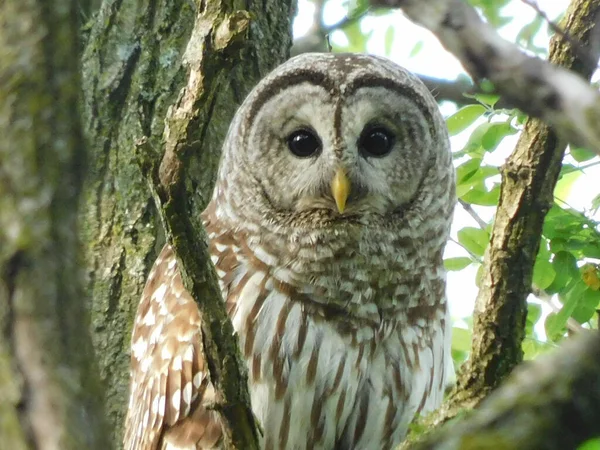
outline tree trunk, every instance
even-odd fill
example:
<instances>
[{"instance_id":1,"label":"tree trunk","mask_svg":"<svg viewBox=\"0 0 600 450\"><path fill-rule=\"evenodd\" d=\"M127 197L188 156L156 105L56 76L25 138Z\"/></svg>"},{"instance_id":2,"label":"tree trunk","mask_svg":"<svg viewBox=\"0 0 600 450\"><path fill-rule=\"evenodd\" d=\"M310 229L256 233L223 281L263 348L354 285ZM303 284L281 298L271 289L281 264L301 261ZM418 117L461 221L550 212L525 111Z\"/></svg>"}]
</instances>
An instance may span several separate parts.
<instances>
[{"instance_id":1,"label":"tree trunk","mask_svg":"<svg viewBox=\"0 0 600 450\"><path fill-rule=\"evenodd\" d=\"M171 130L185 130L186 142L191 148L186 181L198 195L191 200L190 213L195 220L210 197L223 139L234 112L249 91L261 77L287 57L291 41L292 0L253 2L170 0L148 0L137 2L105 0L89 29L83 56L84 123L91 145L91 173L86 188L83 215L83 236L89 276L88 286L91 299L93 339L107 394L107 410L115 430L115 442L120 443L123 417L127 405L129 350L132 322L147 273L165 240L150 193L135 159L135 142L144 135L155 148L162 148L164 123L168 108L176 102L182 89L194 83L189 77L199 53L212 51L219 46L220 26L230 33L238 18L251 18L248 31L236 37L235 50L204 61L201 102L194 105L194 114L169 123Z\"/></svg>"},{"instance_id":2,"label":"tree trunk","mask_svg":"<svg viewBox=\"0 0 600 450\"><path fill-rule=\"evenodd\" d=\"M77 2L70 0L58 0L50 4L43 0L7 0L0 3L0 353L0 447L8 449L105 449L109 446L103 424L102 396L89 333L89 318L84 299L77 224L77 211L85 165L85 156L78 108L80 89L78 52L79 34Z\"/></svg>"}]
</instances>

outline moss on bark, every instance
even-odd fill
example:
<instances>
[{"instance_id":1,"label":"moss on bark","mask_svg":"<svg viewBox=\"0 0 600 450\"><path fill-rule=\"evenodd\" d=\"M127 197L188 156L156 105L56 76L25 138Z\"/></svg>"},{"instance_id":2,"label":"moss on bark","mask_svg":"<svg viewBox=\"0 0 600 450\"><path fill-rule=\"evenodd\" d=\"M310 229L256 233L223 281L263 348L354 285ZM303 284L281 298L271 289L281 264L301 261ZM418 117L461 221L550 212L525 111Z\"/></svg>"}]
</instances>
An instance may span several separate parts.
<instances>
[{"instance_id":1,"label":"moss on bark","mask_svg":"<svg viewBox=\"0 0 600 450\"><path fill-rule=\"evenodd\" d=\"M234 1L147 0L136 2L105 0L93 22L89 26L89 34L83 57L84 109L85 128L91 144L91 177L86 189L83 232L89 278L88 288L92 299L92 322L94 342L99 358L101 373L107 389L107 408L115 430L115 442L120 443L123 417L127 401L130 334L132 322L147 273L165 240L148 188L135 161L134 142L145 135L155 148L162 148L164 121L169 107L177 102L181 91L188 83L188 74L193 68L184 59L184 53L199 45L219 47L219 40L200 42L201 36L191 34L197 21L203 21L207 31L222 24L224 18L249 17L249 30L238 35L234 51L210 59L202 71L204 93L193 116L170 122L171 130L181 130L182 144L189 148L186 164L186 186L197 194L189 199L190 218L197 221L209 197L213 185L223 139L234 112L245 96L261 77L286 58L291 44L291 24L292 0Z\"/></svg>"},{"instance_id":2,"label":"moss on bark","mask_svg":"<svg viewBox=\"0 0 600 450\"><path fill-rule=\"evenodd\" d=\"M78 50L78 11L75 1L60 0L51 3L41 0L0 1L0 156L0 440L2 448L19 449L104 449L108 446L101 401L102 397L89 330L89 317L84 300L77 218L77 212L86 157L78 108L80 89Z\"/></svg>"}]
</instances>

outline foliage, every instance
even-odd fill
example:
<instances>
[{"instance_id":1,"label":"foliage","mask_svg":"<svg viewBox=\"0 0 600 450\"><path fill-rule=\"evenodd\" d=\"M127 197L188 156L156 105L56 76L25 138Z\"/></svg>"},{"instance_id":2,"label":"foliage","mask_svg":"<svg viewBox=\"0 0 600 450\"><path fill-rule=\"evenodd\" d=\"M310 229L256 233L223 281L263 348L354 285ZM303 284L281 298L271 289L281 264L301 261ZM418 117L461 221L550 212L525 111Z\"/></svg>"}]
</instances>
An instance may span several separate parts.
<instances>
[{"instance_id":1,"label":"foliage","mask_svg":"<svg viewBox=\"0 0 600 450\"><path fill-rule=\"evenodd\" d=\"M585 328L597 328L600 295L600 185L591 178L600 176L600 159L591 151L581 148L570 148L565 158L555 193L554 204L548 214L541 234L542 238L534 269L523 350L526 358L530 359L554 347L564 337ZM498 105L499 97L490 92L466 96L463 105L442 103L451 139L457 175L457 193L460 203L454 224L453 241L448 247L445 262L451 280L460 280L461 284L478 286L480 269L489 240L494 211L499 199L502 163L512 149L527 117L519 110L507 110ZM398 13L385 10L369 10L366 0L328 1L323 9L336 17L323 17L324 22L342 24L331 34L333 51L367 51L382 54L417 72L424 60L435 61L444 53L434 39L421 33L406 31ZM469 0L489 23L529 53L542 57L547 57L549 38L554 29L547 18L556 23L563 14L568 1L537 1L540 10L550 9L545 18L521 0ZM470 316L463 313L456 317L452 346L455 364L460 365L468 356L471 343ZM464 302L472 304L474 298L464 298L463 291L449 288L450 305ZM446 67L429 64L427 77L448 78ZM474 297L477 288L465 288L464 292ZM600 448L597 444L589 443L580 448Z\"/></svg>"}]
</instances>

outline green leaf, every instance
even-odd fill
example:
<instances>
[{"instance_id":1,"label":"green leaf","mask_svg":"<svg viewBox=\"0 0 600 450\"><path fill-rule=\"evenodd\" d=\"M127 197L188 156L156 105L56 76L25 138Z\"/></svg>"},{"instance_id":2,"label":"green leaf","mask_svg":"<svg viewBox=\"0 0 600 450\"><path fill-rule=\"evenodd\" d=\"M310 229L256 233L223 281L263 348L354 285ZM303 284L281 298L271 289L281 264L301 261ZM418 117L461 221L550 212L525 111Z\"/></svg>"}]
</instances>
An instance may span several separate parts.
<instances>
[{"instance_id":1,"label":"green leaf","mask_svg":"<svg viewBox=\"0 0 600 450\"><path fill-rule=\"evenodd\" d=\"M361 53L366 51L366 44L370 37L370 33L366 35L362 33L360 25L360 21L356 21L351 23L339 31L343 32L348 40L348 44L344 46L336 46L336 49L343 50L349 52L357 53Z\"/></svg>"},{"instance_id":2,"label":"green leaf","mask_svg":"<svg viewBox=\"0 0 600 450\"><path fill-rule=\"evenodd\" d=\"M422 49L424 44L422 40L420 40L414 45L409 54L409 58L415 57Z\"/></svg>"},{"instance_id":3,"label":"green leaf","mask_svg":"<svg viewBox=\"0 0 600 450\"><path fill-rule=\"evenodd\" d=\"M526 336L533 336L534 332L534 327L541 316L541 306L536 303L529 302L527 305L528 310L527 314L526 323Z\"/></svg>"},{"instance_id":4,"label":"green leaf","mask_svg":"<svg viewBox=\"0 0 600 450\"><path fill-rule=\"evenodd\" d=\"M489 241L490 237L489 233L486 231L478 228L468 227L463 227L457 234L459 243L465 247L468 251L477 256L483 257Z\"/></svg>"},{"instance_id":5,"label":"green leaf","mask_svg":"<svg viewBox=\"0 0 600 450\"><path fill-rule=\"evenodd\" d=\"M465 268L470 265L474 261L467 257L454 257L452 258L448 258L444 260L444 265L447 271L459 271Z\"/></svg>"},{"instance_id":6,"label":"green leaf","mask_svg":"<svg viewBox=\"0 0 600 450\"><path fill-rule=\"evenodd\" d=\"M482 160L483 159L477 158L473 158L466 161L462 164L456 168L456 179L457 185L463 183L467 181L479 170Z\"/></svg>"},{"instance_id":7,"label":"green leaf","mask_svg":"<svg viewBox=\"0 0 600 450\"><path fill-rule=\"evenodd\" d=\"M572 314L572 317L580 323L582 324L588 322L594 315L600 303L600 291L596 291L592 289L588 288L583 293L580 300L577 305Z\"/></svg>"},{"instance_id":8,"label":"green leaf","mask_svg":"<svg viewBox=\"0 0 600 450\"><path fill-rule=\"evenodd\" d=\"M524 360L532 360L541 354L545 353L552 349L557 347L550 342L543 342L539 340L534 338L526 337L523 342L522 347L524 354Z\"/></svg>"},{"instance_id":9,"label":"green leaf","mask_svg":"<svg viewBox=\"0 0 600 450\"><path fill-rule=\"evenodd\" d=\"M528 303L528 311L527 320L532 322L530 323L534 324L537 323L541 316L542 310L540 305L536 303Z\"/></svg>"},{"instance_id":10,"label":"green leaf","mask_svg":"<svg viewBox=\"0 0 600 450\"><path fill-rule=\"evenodd\" d=\"M556 277L556 273L553 265L550 261L550 256L545 244L545 239L540 246L540 250L536 258L534 267L532 283L540 289L544 290L550 286Z\"/></svg>"},{"instance_id":11,"label":"green leaf","mask_svg":"<svg viewBox=\"0 0 600 450\"><path fill-rule=\"evenodd\" d=\"M495 150L499 144L506 136L515 134L518 130L512 126L509 122L503 122L501 123L492 123L488 130L486 131L481 140L482 146L485 150L490 151Z\"/></svg>"},{"instance_id":12,"label":"green leaf","mask_svg":"<svg viewBox=\"0 0 600 450\"><path fill-rule=\"evenodd\" d=\"M554 193L555 197L564 200L568 198L573 187L575 181L580 178L583 172L579 170L574 171L563 175L558 181Z\"/></svg>"},{"instance_id":13,"label":"green leaf","mask_svg":"<svg viewBox=\"0 0 600 450\"><path fill-rule=\"evenodd\" d=\"M369 9L370 5L368 0L350 0L348 3L348 9L347 16L351 18L362 14Z\"/></svg>"},{"instance_id":14,"label":"green leaf","mask_svg":"<svg viewBox=\"0 0 600 450\"><path fill-rule=\"evenodd\" d=\"M481 165L481 158L472 158L459 166L456 171L457 176L456 189L457 196L470 203L489 205L489 201L477 201L474 197L472 201L463 198L463 196L472 190L478 190L480 195L486 196L489 192L493 196L497 194L490 192L494 190L495 186L488 190L485 181L487 178L495 176L499 174L498 168L494 166ZM494 201L493 205L497 203L497 198L493 199Z\"/></svg>"},{"instance_id":15,"label":"green leaf","mask_svg":"<svg viewBox=\"0 0 600 450\"><path fill-rule=\"evenodd\" d=\"M385 52L388 57L391 53L392 48L394 41L396 27L394 26L389 26L387 30L386 31L384 40L385 46Z\"/></svg>"},{"instance_id":16,"label":"green leaf","mask_svg":"<svg viewBox=\"0 0 600 450\"><path fill-rule=\"evenodd\" d=\"M481 103L490 107L492 107L497 103L500 98L500 96L496 94L490 94L480 93L478 94L474 94L474 98Z\"/></svg>"},{"instance_id":17,"label":"green leaf","mask_svg":"<svg viewBox=\"0 0 600 450\"><path fill-rule=\"evenodd\" d=\"M556 253L552 261L552 264L555 274L554 280L552 282L546 289L547 292L554 293L564 292L567 287L571 283L573 279L577 279L580 277L577 265L577 260L573 255L573 254L567 251L561 251Z\"/></svg>"},{"instance_id":18,"label":"green leaf","mask_svg":"<svg viewBox=\"0 0 600 450\"><path fill-rule=\"evenodd\" d=\"M565 327L566 322L561 322L557 317L557 313L550 313L547 317L544 326L546 334L549 340L556 342L560 340L563 336L566 330Z\"/></svg>"},{"instance_id":19,"label":"green leaf","mask_svg":"<svg viewBox=\"0 0 600 450\"><path fill-rule=\"evenodd\" d=\"M482 105L468 105L463 107L446 119L446 123L450 136L453 136L463 131L471 125L488 110Z\"/></svg>"},{"instance_id":20,"label":"green leaf","mask_svg":"<svg viewBox=\"0 0 600 450\"><path fill-rule=\"evenodd\" d=\"M559 297L563 304L563 306L558 313L549 315L545 324L546 333L551 340L556 341L562 338L567 321L572 315L582 298L582 295L588 287L580 280L574 284L564 295L559 296Z\"/></svg>"},{"instance_id":21,"label":"green leaf","mask_svg":"<svg viewBox=\"0 0 600 450\"><path fill-rule=\"evenodd\" d=\"M480 9L480 11L491 25L496 28L498 28L513 20L511 17L505 17L501 15L501 9L511 0L468 0L472 5Z\"/></svg>"},{"instance_id":22,"label":"green leaf","mask_svg":"<svg viewBox=\"0 0 600 450\"><path fill-rule=\"evenodd\" d=\"M600 258L600 224L590 219L580 212L572 209L564 209L559 207L555 204L550 210L546 217L543 229L543 235L550 240L550 246L553 252L565 251L573 254L575 259L592 258Z\"/></svg>"},{"instance_id":23,"label":"green leaf","mask_svg":"<svg viewBox=\"0 0 600 450\"><path fill-rule=\"evenodd\" d=\"M485 151L482 147L481 140L486 131L487 131L492 124L488 122L484 122L476 127L471 134L466 144L461 151L455 152L453 156L455 158L467 155L471 156L473 158L483 158Z\"/></svg>"},{"instance_id":24,"label":"green leaf","mask_svg":"<svg viewBox=\"0 0 600 450\"><path fill-rule=\"evenodd\" d=\"M495 206L498 204L500 191L500 183L495 183L489 191L482 181L476 185L471 189L462 195L458 195L461 199L468 203L483 206Z\"/></svg>"},{"instance_id":25,"label":"green leaf","mask_svg":"<svg viewBox=\"0 0 600 450\"><path fill-rule=\"evenodd\" d=\"M586 149L580 148L571 148L570 153L573 158L578 162L582 162L587 161L594 158L594 157L598 155L594 152Z\"/></svg>"},{"instance_id":26,"label":"green leaf","mask_svg":"<svg viewBox=\"0 0 600 450\"><path fill-rule=\"evenodd\" d=\"M457 327L453 327L452 332L452 349L455 351L466 352L470 352L471 348L471 331L466 329Z\"/></svg>"},{"instance_id":27,"label":"green leaf","mask_svg":"<svg viewBox=\"0 0 600 450\"><path fill-rule=\"evenodd\" d=\"M578 446L577 450L600 450L600 438L595 438L585 442Z\"/></svg>"},{"instance_id":28,"label":"green leaf","mask_svg":"<svg viewBox=\"0 0 600 450\"><path fill-rule=\"evenodd\" d=\"M592 206L592 213L596 214L595 213L600 209L600 194L593 198L591 204Z\"/></svg>"}]
</instances>

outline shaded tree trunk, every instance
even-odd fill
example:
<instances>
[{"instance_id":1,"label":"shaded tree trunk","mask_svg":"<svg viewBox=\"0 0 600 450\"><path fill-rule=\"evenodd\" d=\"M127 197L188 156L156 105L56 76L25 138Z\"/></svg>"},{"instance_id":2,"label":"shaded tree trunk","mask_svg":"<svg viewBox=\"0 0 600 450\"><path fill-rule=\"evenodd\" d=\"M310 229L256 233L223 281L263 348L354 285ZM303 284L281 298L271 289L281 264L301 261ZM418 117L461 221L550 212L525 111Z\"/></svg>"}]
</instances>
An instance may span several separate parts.
<instances>
[{"instance_id":1,"label":"shaded tree trunk","mask_svg":"<svg viewBox=\"0 0 600 450\"><path fill-rule=\"evenodd\" d=\"M102 397L89 331L89 318L84 299L77 225L77 211L86 159L81 130L78 106L80 92L78 50L78 9L75 0L58 0L51 3L41 0L0 1L0 348L0 447L8 449L104 449L108 447L101 401Z\"/></svg>"},{"instance_id":2,"label":"shaded tree trunk","mask_svg":"<svg viewBox=\"0 0 600 450\"><path fill-rule=\"evenodd\" d=\"M190 216L197 220L211 193L223 139L234 112L249 91L263 75L286 58L291 44L292 1L236 2L229 1L151 0L132 2L105 0L89 27L83 55L84 123L91 145L91 173L86 189L83 217L83 236L89 276L88 287L91 299L93 337L107 394L107 410L115 430L115 442L120 443L122 423L127 401L130 334L132 322L147 274L164 240L151 195L135 160L135 141L144 135L156 149L162 149L164 124L168 108L177 102L183 87L193 84L187 78L200 54L211 52L219 46L219 27L235 28L237 18L251 18L249 28L237 37L234 45L204 61L202 87L205 91L194 105L193 114L177 121L170 118L170 130L186 136L183 145L191 146L186 183L198 195L191 199Z\"/></svg>"}]
</instances>

